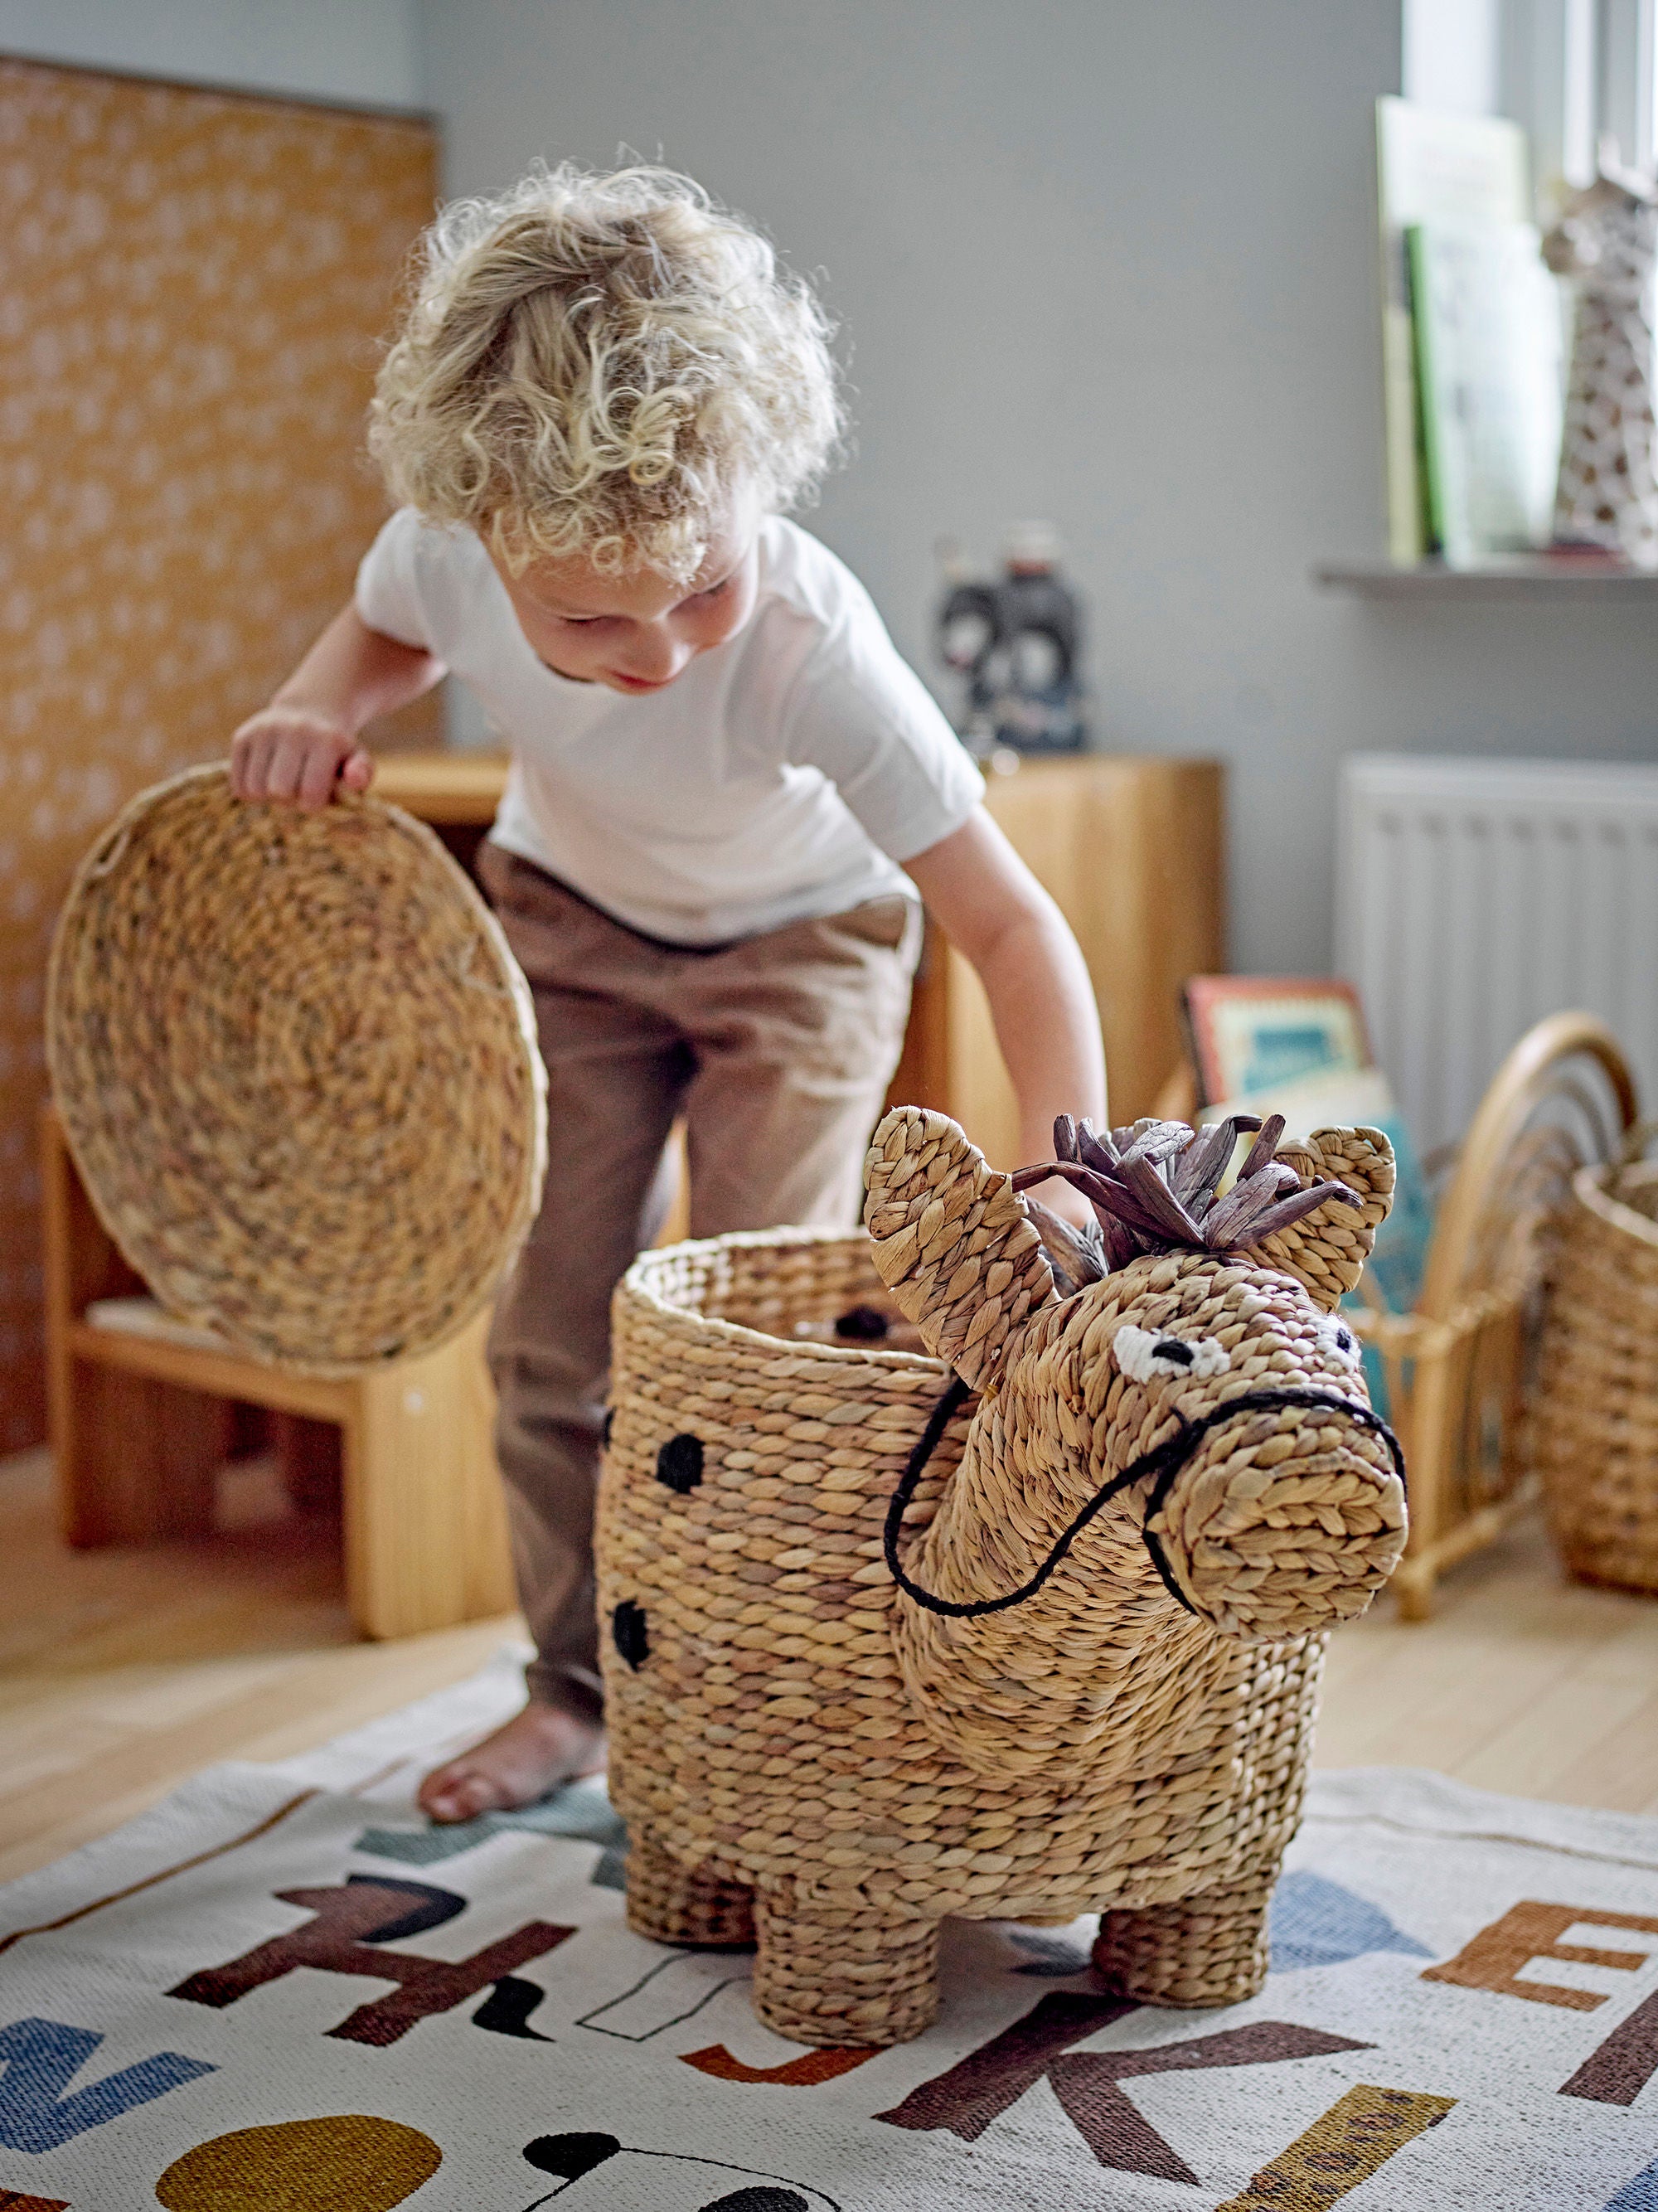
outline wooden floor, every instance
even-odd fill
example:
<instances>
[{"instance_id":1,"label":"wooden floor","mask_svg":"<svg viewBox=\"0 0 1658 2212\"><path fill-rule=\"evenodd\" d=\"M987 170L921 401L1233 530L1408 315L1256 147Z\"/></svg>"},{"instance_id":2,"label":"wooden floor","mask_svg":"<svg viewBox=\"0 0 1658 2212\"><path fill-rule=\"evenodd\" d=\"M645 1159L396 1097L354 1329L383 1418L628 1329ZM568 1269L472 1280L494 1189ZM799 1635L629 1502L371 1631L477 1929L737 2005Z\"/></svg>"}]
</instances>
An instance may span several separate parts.
<instances>
[{"instance_id":1,"label":"wooden floor","mask_svg":"<svg viewBox=\"0 0 1658 2212\"><path fill-rule=\"evenodd\" d=\"M270 1469L255 1464L225 1477L223 1530L210 1539L144 1551L67 1552L53 1530L45 1454L0 1462L0 1881L21 1873L129 1818L191 1771L220 1759L284 1758L474 1671L519 1626L510 1618L392 1644L355 1643L342 1605L335 1531L283 1517ZM1430 1766L1485 1788L1589 1805L1658 1813L1658 1604L1564 1583L1535 1526L1521 1526L1499 1547L1457 1571L1430 1624L1404 1626L1386 1601L1334 1638L1317 1758L1322 1765L1392 1763Z\"/></svg>"},{"instance_id":2,"label":"wooden floor","mask_svg":"<svg viewBox=\"0 0 1658 2212\"><path fill-rule=\"evenodd\" d=\"M192 1771L218 1760L283 1759L472 1673L519 1627L513 1616L389 1644L357 1642L343 1603L337 1528L286 1517L272 1468L257 1462L222 1477L224 1529L210 1539L144 1549L70 1552L57 1539L45 1453L0 1460L0 1881L23 1873L131 1817Z\"/></svg>"}]
</instances>

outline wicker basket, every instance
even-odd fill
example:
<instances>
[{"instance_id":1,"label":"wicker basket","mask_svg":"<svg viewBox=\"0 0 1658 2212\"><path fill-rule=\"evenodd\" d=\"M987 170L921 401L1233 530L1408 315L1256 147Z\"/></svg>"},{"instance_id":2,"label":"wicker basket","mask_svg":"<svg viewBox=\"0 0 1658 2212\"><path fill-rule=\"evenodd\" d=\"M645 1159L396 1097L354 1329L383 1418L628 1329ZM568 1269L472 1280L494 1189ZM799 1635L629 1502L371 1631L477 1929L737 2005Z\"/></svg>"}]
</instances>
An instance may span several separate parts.
<instances>
[{"instance_id":1,"label":"wicker basket","mask_svg":"<svg viewBox=\"0 0 1658 2212\"><path fill-rule=\"evenodd\" d=\"M1658 1592L1658 1163L1630 1157L1621 1166L1582 1168L1574 1177L1561 1233L1544 1334L1535 1416L1536 1448L1552 1530L1570 1571L1584 1580Z\"/></svg>"},{"instance_id":2,"label":"wicker basket","mask_svg":"<svg viewBox=\"0 0 1658 2212\"><path fill-rule=\"evenodd\" d=\"M49 979L47 1044L56 1101L81 1176L104 1224L166 1308L258 1358L319 1374L345 1374L434 1347L464 1325L491 1297L534 1216L544 1170L545 1085L528 989L489 909L428 829L378 800L346 799L313 814L237 803L221 768L191 770L137 797L99 839L77 872L58 928Z\"/></svg>"},{"instance_id":3,"label":"wicker basket","mask_svg":"<svg viewBox=\"0 0 1658 2212\"><path fill-rule=\"evenodd\" d=\"M750 1232L641 1255L619 1286L614 1309L612 1407L596 1535L614 1801L629 1825L629 1917L636 1931L670 1942L758 1942L754 1999L768 2026L810 2044L870 2045L915 2036L935 2014L938 1927L944 1916L1054 1920L1102 1912L1098 1966L1144 2002L1201 2006L1242 2001L1261 1983L1266 1898L1300 1809L1324 1639L1318 1632L1221 1633L1156 1579L1138 1503L1091 1517L1084 1547L1031 1609L916 1633L884 1553L888 1505L938 1401L946 1371L936 1358L822 1340L848 1307L892 1304L918 1322L917 1282L937 1283L957 1373L981 1390L966 1515L987 1500L976 1549L959 1513L969 1409L945 1425L897 1531L910 1566L937 1586L959 1571L984 1595L1015 1585L1084 1480L1048 1449L1060 1435L1123 1455L1150 1440L1163 1414L1108 1363L1103 1346L1127 1316L1236 1346L1230 1376L1181 1389L1194 1409L1223 1389L1357 1388L1357 1356L1284 1269L1356 1275L1393 1182L1380 1139L1322 1133L1366 1196L1361 1231L1343 1220L1261 1265L1194 1254L1144 1261L1062 1306L1020 1200L944 1117L897 1109L870 1154L874 1218L914 1222L871 1238L807 1231ZM1355 1610L1398 1556L1403 1498L1379 1441L1344 1431L1321 1397L1314 1413L1260 1411L1166 1508L1169 1556L1192 1582L1237 1547L1239 1602L1277 1603L1276 1566L1291 1558L1303 1627Z\"/></svg>"}]
</instances>

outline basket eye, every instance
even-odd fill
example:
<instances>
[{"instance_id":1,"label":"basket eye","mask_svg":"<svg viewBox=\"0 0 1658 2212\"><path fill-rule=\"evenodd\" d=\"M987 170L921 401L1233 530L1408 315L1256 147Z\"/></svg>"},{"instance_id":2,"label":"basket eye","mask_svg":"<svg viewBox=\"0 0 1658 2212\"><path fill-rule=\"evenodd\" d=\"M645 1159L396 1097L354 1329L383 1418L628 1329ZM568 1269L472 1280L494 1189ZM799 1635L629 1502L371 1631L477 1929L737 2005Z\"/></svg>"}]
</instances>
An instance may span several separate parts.
<instances>
[{"instance_id":1,"label":"basket eye","mask_svg":"<svg viewBox=\"0 0 1658 2212\"><path fill-rule=\"evenodd\" d=\"M1357 1364L1362 1358L1362 1349L1354 1333L1346 1322L1337 1313L1318 1316L1315 1324L1316 1335L1321 1346L1325 1352L1351 1364Z\"/></svg>"},{"instance_id":2,"label":"basket eye","mask_svg":"<svg viewBox=\"0 0 1658 2212\"><path fill-rule=\"evenodd\" d=\"M1187 1376L1199 1380L1227 1370L1230 1355L1217 1340L1206 1337L1188 1340L1163 1332L1149 1331L1127 1323L1117 1330L1111 1346L1119 1370L1130 1380L1145 1384L1156 1380Z\"/></svg>"}]
</instances>

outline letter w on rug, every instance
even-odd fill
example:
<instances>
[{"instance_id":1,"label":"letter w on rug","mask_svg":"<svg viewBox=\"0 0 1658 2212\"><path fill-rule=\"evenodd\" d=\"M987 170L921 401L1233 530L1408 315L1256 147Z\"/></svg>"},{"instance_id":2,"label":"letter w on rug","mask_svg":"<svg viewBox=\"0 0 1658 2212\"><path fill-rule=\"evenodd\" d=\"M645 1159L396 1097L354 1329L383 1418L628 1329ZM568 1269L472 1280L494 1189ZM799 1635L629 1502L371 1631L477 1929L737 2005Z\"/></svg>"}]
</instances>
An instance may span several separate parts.
<instances>
[{"instance_id":1,"label":"letter w on rug","mask_svg":"<svg viewBox=\"0 0 1658 2212\"><path fill-rule=\"evenodd\" d=\"M173 2051L163 2051L68 2094L69 2084L105 2039L101 2034L36 2016L15 2021L0 2033L0 2144L19 2151L38 2154L57 2149L80 2135L216 2069Z\"/></svg>"}]
</instances>

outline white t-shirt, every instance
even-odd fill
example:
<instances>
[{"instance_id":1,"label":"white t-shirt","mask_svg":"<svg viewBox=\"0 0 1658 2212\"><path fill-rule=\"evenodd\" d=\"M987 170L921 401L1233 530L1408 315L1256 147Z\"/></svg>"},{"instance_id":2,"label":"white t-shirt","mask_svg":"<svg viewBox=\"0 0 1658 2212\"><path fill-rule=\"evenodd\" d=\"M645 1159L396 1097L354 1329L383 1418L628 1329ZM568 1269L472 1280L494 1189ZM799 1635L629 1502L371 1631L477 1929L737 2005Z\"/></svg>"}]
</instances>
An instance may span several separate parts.
<instances>
[{"instance_id":1,"label":"white t-shirt","mask_svg":"<svg viewBox=\"0 0 1658 2212\"><path fill-rule=\"evenodd\" d=\"M355 605L368 627L433 653L476 694L513 760L493 837L643 933L679 944L717 944L912 889L899 864L960 828L982 796L982 780L926 688L896 651L866 592L836 556L793 522L771 517L759 529L759 593L752 616L735 637L699 656L661 693L635 698L555 674L533 653L480 540L470 531L433 526L408 507L389 520L359 568Z\"/></svg>"}]
</instances>

